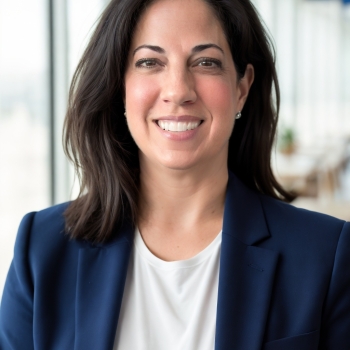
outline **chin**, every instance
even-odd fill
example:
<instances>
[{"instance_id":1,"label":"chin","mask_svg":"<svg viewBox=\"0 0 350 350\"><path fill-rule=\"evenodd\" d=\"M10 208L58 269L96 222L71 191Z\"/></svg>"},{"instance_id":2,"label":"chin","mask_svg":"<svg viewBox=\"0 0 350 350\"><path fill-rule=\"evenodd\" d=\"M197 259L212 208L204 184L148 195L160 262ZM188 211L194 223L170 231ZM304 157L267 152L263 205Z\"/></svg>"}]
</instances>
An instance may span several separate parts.
<instances>
[{"instance_id":1,"label":"chin","mask_svg":"<svg viewBox=\"0 0 350 350\"><path fill-rule=\"evenodd\" d=\"M178 154L171 152L167 155L165 151L164 153L155 158L153 162L157 164L161 168L175 170L188 170L194 167L199 163L199 159L195 159L192 157L181 152Z\"/></svg>"},{"instance_id":2,"label":"chin","mask_svg":"<svg viewBox=\"0 0 350 350\"><path fill-rule=\"evenodd\" d=\"M161 163L163 167L172 170L176 170L181 171L193 169L196 165L196 163L191 162L177 161L175 161L170 162L163 162Z\"/></svg>"},{"instance_id":3,"label":"chin","mask_svg":"<svg viewBox=\"0 0 350 350\"><path fill-rule=\"evenodd\" d=\"M218 167L221 165L220 164L212 160L204 160L202 159L201 161L197 160L198 161L186 161L182 160L182 161L165 162L161 163L163 167L170 170L179 171L191 171L196 172L202 174L202 175L210 170L214 167Z\"/></svg>"}]
</instances>

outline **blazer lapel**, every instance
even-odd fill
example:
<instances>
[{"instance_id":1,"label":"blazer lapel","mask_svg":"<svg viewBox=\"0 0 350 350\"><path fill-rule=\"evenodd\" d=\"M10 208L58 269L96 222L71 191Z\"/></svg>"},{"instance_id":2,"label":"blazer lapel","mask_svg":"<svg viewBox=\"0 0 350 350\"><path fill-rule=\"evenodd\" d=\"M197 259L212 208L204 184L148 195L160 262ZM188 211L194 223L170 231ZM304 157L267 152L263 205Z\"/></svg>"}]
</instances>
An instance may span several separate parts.
<instances>
[{"instance_id":1,"label":"blazer lapel","mask_svg":"<svg viewBox=\"0 0 350 350\"><path fill-rule=\"evenodd\" d=\"M111 243L99 246L93 246L89 245L80 249L77 279L76 302L76 319L75 350L97 349L102 350L111 350L113 346L123 294L128 265L132 244L133 231L132 226L127 226L120 230L117 239Z\"/></svg>"},{"instance_id":2,"label":"blazer lapel","mask_svg":"<svg viewBox=\"0 0 350 350\"><path fill-rule=\"evenodd\" d=\"M278 257L277 253L252 245L270 237L259 198L255 193L241 184L231 173L227 191L225 207L220 265L216 331L215 350L228 350L233 348L237 350L260 350L263 342L264 332L270 301L274 277Z\"/></svg>"}]
</instances>

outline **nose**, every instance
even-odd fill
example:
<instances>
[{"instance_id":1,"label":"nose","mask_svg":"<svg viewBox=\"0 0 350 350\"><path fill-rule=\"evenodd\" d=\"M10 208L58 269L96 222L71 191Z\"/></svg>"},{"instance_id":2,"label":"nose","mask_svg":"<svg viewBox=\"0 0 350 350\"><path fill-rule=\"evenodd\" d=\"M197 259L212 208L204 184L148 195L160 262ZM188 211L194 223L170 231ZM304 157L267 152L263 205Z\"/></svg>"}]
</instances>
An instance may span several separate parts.
<instances>
[{"instance_id":1,"label":"nose","mask_svg":"<svg viewBox=\"0 0 350 350\"><path fill-rule=\"evenodd\" d=\"M165 77L162 85L161 98L164 102L168 103L172 103L179 106L184 105L192 104L197 100L197 95L195 89L195 83L191 73L187 68L177 67L172 69L169 69L168 73Z\"/></svg>"}]
</instances>

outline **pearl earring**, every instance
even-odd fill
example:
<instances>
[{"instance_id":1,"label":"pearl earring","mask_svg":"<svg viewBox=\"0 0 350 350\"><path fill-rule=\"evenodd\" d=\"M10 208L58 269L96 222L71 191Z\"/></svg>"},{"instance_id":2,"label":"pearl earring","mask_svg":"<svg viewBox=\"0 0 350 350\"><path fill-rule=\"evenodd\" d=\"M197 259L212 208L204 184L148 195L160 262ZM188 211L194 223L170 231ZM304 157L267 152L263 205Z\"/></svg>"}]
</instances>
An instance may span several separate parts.
<instances>
[{"instance_id":1,"label":"pearl earring","mask_svg":"<svg viewBox=\"0 0 350 350\"><path fill-rule=\"evenodd\" d=\"M235 115L235 119L240 119L242 115L240 111Z\"/></svg>"}]
</instances>

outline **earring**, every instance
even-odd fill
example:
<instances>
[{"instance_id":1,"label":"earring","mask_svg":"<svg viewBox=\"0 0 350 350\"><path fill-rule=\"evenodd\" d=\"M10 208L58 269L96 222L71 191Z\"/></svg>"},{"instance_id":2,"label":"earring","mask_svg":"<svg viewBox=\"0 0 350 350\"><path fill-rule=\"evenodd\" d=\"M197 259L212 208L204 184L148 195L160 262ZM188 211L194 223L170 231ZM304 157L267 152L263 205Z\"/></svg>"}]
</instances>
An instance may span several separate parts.
<instances>
[{"instance_id":1,"label":"earring","mask_svg":"<svg viewBox=\"0 0 350 350\"><path fill-rule=\"evenodd\" d=\"M242 115L240 111L235 115L235 119L240 119Z\"/></svg>"},{"instance_id":2,"label":"earring","mask_svg":"<svg viewBox=\"0 0 350 350\"><path fill-rule=\"evenodd\" d=\"M127 116L126 109L124 113L125 119Z\"/></svg>"}]
</instances>

